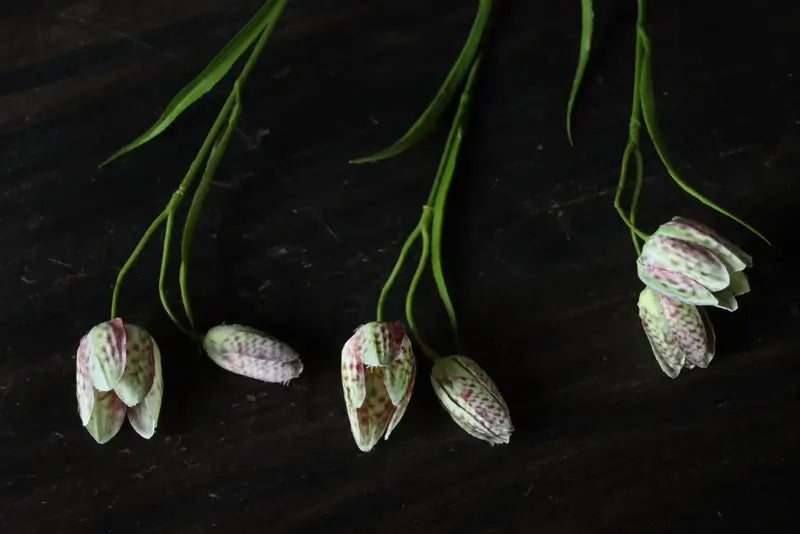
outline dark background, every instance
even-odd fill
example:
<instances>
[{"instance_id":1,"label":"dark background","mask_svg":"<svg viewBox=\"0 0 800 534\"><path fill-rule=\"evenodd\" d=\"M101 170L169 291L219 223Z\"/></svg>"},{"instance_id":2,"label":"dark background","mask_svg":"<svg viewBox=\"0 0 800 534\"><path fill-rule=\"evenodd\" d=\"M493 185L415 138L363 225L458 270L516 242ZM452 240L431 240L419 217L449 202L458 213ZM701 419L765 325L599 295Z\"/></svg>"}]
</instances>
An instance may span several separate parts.
<instances>
[{"instance_id":1,"label":"dark background","mask_svg":"<svg viewBox=\"0 0 800 534\"><path fill-rule=\"evenodd\" d=\"M685 372L675 381L661 374L639 325L635 304L639 289L630 238L611 205L629 115L633 44L633 1L598 1L594 56L576 109L575 148L568 147L563 130L564 109L577 55L580 2L500 1L489 54L480 79L445 223L445 265L463 333L463 352L478 360L503 389L517 430L508 446L491 447L464 434L439 407L428 383L429 363L421 360L416 393L395 435L368 454L359 453L350 436L338 373L341 346L356 326L373 318L377 294L425 200L448 124L402 157L374 165L348 166L347 159L382 148L405 130L433 96L462 44L476 8L476 1L294 0L289 5L244 91L244 118L221 166L195 241L191 280L196 315L203 327L239 320L287 340L304 358L306 372L286 388L225 373L195 351L162 313L155 289L161 239L148 248L123 287L120 314L152 331L164 353L165 395L157 434L146 442L127 425L110 443L99 447L79 424L74 391L74 352L84 331L106 319L115 273L185 171L229 89L224 83L153 142L101 171L96 164L152 123L175 93L198 72L260 5L259 0L5 1L0 13L0 413L0 525L5 532L464 532L713 532L794 531L797 514L799 315L797 264L790 261L797 239L800 103L797 33L800 5L795 0L650 2L648 27L654 44L657 111L673 160L691 184L767 233L771 247L679 191L647 145L641 225L649 231L675 214L694 217L721 230L753 255L752 288L735 314L711 310L719 342L711 368ZM427 277L419 290L417 319L429 339L444 352L452 350L445 316ZM408 269L388 305L387 316L400 318Z\"/></svg>"}]
</instances>

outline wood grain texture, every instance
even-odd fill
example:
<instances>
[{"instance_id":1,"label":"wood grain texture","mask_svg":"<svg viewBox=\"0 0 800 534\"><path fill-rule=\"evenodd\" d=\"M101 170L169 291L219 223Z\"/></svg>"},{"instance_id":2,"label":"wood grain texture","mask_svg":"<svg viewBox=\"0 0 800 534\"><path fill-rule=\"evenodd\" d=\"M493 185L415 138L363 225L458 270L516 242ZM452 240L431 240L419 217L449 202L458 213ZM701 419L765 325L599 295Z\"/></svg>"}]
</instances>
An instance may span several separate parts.
<instances>
[{"instance_id":1,"label":"wood grain texture","mask_svg":"<svg viewBox=\"0 0 800 534\"><path fill-rule=\"evenodd\" d=\"M191 280L196 317L205 328L224 321L249 323L290 343L304 357L305 373L285 388L225 373L191 348L163 315L155 289L160 243L153 243L126 281L119 310L127 320L146 326L159 342L164 358L165 394L158 432L147 442L126 427L111 443L98 447L80 425L74 398L74 355L80 335L106 317L115 274L188 165L228 91L223 86L190 110L164 136L101 171L95 165L150 125L173 96L258 8L260 1L6 1L0 18L0 354L0 526L4 532L437 532L790 532L798 517L798 389L800 312L796 268L800 119L796 28L800 10L797 1L649 3L658 110L672 157L691 184L767 233L772 248L694 202L673 185L648 146L641 224L650 229L676 214L697 218L723 231L755 257L752 288L735 314L713 310L719 350L710 368L665 378L651 354L636 314L637 281L629 236L610 205L629 114L633 43L631 2L597 2L595 50L575 112L575 149L568 146L562 122L578 44L579 2L501 2L445 221L445 268L463 332L463 352L481 363L504 391L517 430L508 446L492 448L465 435L438 406L428 383L429 363L421 362L417 390L395 434L369 454L359 454L349 434L338 375L340 347L358 325L373 318L378 291L421 210L446 132L446 125L399 160L349 167L346 160L388 145L416 118L443 79L469 28L475 1L295 0L290 5L245 89L243 122L221 166L196 237ZM453 350L431 279L419 289L417 321L441 351ZM401 318L406 271L386 313Z\"/></svg>"}]
</instances>

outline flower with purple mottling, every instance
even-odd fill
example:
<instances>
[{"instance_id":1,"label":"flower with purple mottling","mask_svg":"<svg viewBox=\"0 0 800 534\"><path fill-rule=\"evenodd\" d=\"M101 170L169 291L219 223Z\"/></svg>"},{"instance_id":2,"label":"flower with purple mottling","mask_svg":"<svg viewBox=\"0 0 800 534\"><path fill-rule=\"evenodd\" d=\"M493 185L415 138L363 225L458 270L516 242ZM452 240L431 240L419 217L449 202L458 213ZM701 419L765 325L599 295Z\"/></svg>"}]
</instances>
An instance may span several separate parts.
<instances>
[{"instance_id":1,"label":"flower with purple mottling","mask_svg":"<svg viewBox=\"0 0 800 534\"><path fill-rule=\"evenodd\" d=\"M707 315L703 309L691 304L684 303L645 287L641 293L638 302L639 313L643 327L657 361L665 374L675 379L683 368L706 368L714 356L715 346L715 334Z\"/></svg>"},{"instance_id":2,"label":"flower with purple mottling","mask_svg":"<svg viewBox=\"0 0 800 534\"><path fill-rule=\"evenodd\" d=\"M215 326L204 335L203 346L206 352L215 363L227 371L266 382L287 384L291 380L299 376L303 370L303 364L297 352L285 343L263 332L247 326L234 324Z\"/></svg>"},{"instance_id":3,"label":"flower with purple mottling","mask_svg":"<svg viewBox=\"0 0 800 534\"><path fill-rule=\"evenodd\" d=\"M640 279L649 287L663 294L688 304L713 306L733 311L738 307L735 297L748 292L750 288L744 269L752 266L752 259L740 249L727 241L710 228L684 218L677 217L662 225L646 241L637 260L637 271Z\"/></svg>"},{"instance_id":4,"label":"flower with purple mottling","mask_svg":"<svg viewBox=\"0 0 800 534\"><path fill-rule=\"evenodd\" d=\"M472 436L488 442L493 445L500 444L507 444L514 429L507 405L496 385L480 366L470 358L458 355L454 355L436 360L431 375L431 382L439 402L459 426Z\"/></svg>"},{"instance_id":5,"label":"flower with purple mottling","mask_svg":"<svg viewBox=\"0 0 800 534\"><path fill-rule=\"evenodd\" d=\"M133 324L124 324L121 319L116 318L95 326L81 339L76 358L76 380L79 414L84 426L98 443L105 443L114 437L122 426L126 415L135 431L147 440L154 435L162 400L163 388L160 351L156 343L146 330Z\"/></svg>"},{"instance_id":6,"label":"flower with purple mottling","mask_svg":"<svg viewBox=\"0 0 800 534\"><path fill-rule=\"evenodd\" d=\"M410 340L401 322L372 322L360 326L345 344L342 351L341 369L344 398L354 440L361 451L369 452L384 434L388 438L403 416L411 397L416 373L416 364Z\"/></svg>"}]
</instances>

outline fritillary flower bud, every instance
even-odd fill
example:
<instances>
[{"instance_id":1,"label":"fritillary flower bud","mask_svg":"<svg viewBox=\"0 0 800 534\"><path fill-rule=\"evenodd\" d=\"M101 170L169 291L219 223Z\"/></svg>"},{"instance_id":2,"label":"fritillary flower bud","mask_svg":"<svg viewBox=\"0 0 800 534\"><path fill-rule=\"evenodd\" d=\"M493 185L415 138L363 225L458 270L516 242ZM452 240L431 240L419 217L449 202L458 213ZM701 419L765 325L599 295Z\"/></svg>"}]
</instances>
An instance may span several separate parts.
<instances>
[{"instance_id":1,"label":"fritillary flower bud","mask_svg":"<svg viewBox=\"0 0 800 534\"><path fill-rule=\"evenodd\" d=\"M81 339L76 358L76 384L79 415L84 426L98 443L106 443L118 433L126 416L137 433L147 439L154 435L162 401L163 387L160 350L147 330L132 324L124 324L121 319L116 318L95 326Z\"/></svg>"},{"instance_id":2,"label":"fritillary flower bud","mask_svg":"<svg viewBox=\"0 0 800 534\"><path fill-rule=\"evenodd\" d=\"M266 382L287 384L291 380L298 377L303 372L303 364L297 352L285 343L263 332L247 326L233 324L215 326L207 332L203 340L203 346L206 352L215 363L227 371Z\"/></svg>"},{"instance_id":3,"label":"fritillary flower bud","mask_svg":"<svg viewBox=\"0 0 800 534\"><path fill-rule=\"evenodd\" d=\"M714 330L704 310L694 305L684 303L645 287L640 294L638 302L639 313L643 327L659 365L667 376L676 379L682 368L706 368L714 356L715 344Z\"/></svg>"},{"instance_id":4,"label":"fritillary flower bud","mask_svg":"<svg viewBox=\"0 0 800 534\"><path fill-rule=\"evenodd\" d=\"M388 438L403 416L410 400L416 375L416 364L410 340L406 334L405 328L400 322L372 322L360 326L343 347L341 367L344 398L354 440L361 451L370 451L384 434Z\"/></svg>"},{"instance_id":5,"label":"fritillary flower bud","mask_svg":"<svg viewBox=\"0 0 800 534\"><path fill-rule=\"evenodd\" d=\"M508 443L514 428L511 421L508 407L496 385L479 365L471 359L460 355L454 355L444 358L438 359L434 365L431 376L431 383L439 401L455 422L470 435L494 445Z\"/></svg>"},{"instance_id":6,"label":"fritillary flower bud","mask_svg":"<svg viewBox=\"0 0 800 534\"><path fill-rule=\"evenodd\" d=\"M753 265L751 257L707 227L685 218L675 217L671 221L660 226L655 233L646 240L637 262L638 275L644 284L663 294L688 304L713 306L732 311L738 307L735 297L748 292L750 288L744 269Z\"/></svg>"}]
</instances>

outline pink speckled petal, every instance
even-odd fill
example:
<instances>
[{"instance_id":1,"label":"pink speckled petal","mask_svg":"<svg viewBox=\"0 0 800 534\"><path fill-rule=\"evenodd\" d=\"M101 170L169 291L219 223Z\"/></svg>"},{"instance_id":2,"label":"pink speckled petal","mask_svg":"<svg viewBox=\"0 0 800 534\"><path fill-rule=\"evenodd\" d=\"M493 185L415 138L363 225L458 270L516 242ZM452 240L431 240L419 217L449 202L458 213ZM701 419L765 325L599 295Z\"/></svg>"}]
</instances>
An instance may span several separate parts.
<instances>
[{"instance_id":1,"label":"pink speckled petal","mask_svg":"<svg viewBox=\"0 0 800 534\"><path fill-rule=\"evenodd\" d=\"M397 426L404 415L410 401L413 391L417 371L415 358L411 355L402 365L407 368L402 372L411 378L406 384L404 396L398 400L391 399L396 408L393 413L386 430L385 437L388 441L390 435ZM409 351L410 349L410 341L409 343Z\"/></svg>"},{"instance_id":2,"label":"pink speckled petal","mask_svg":"<svg viewBox=\"0 0 800 534\"><path fill-rule=\"evenodd\" d=\"M79 415L83 426L86 426L89 422L95 402L95 391L92 385L89 369L89 339L88 334L81 339L76 356L76 386Z\"/></svg>"},{"instance_id":3,"label":"pink speckled petal","mask_svg":"<svg viewBox=\"0 0 800 534\"><path fill-rule=\"evenodd\" d=\"M341 363L341 372L343 391L348 410L354 410L362 406L366 397L365 374L365 368L360 356L360 351L359 338L354 334L345 344L342 350Z\"/></svg>"},{"instance_id":4,"label":"pink speckled petal","mask_svg":"<svg viewBox=\"0 0 800 534\"><path fill-rule=\"evenodd\" d=\"M660 303L666 320L667 326L672 338L681 349L685 357L684 366L688 363L705 368L713 357L714 348L713 343L713 328L711 332L711 344L709 341L707 317L704 318L697 306L682 303L661 294Z\"/></svg>"},{"instance_id":5,"label":"pink speckled petal","mask_svg":"<svg viewBox=\"0 0 800 534\"><path fill-rule=\"evenodd\" d=\"M715 254L734 272L742 271L747 267L753 267L752 258L738 247L728 241L712 229L700 223L681 217L674 217L671 221L660 226L655 233L660 235L669 236L696 244L710 250Z\"/></svg>"},{"instance_id":6,"label":"pink speckled petal","mask_svg":"<svg viewBox=\"0 0 800 534\"><path fill-rule=\"evenodd\" d=\"M126 332L121 319L116 318L112 320L97 325L88 332L89 371L93 386L100 391L109 391L113 389L122 376L125 369L126 361L125 347L126 343Z\"/></svg>"},{"instance_id":7,"label":"pink speckled petal","mask_svg":"<svg viewBox=\"0 0 800 534\"><path fill-rule=\"evenodd\" d=\"M716 341L714 328L706 311L702 308L697 308L704 326L706 337L706 349L704 354L687 354L687 358L686 362L698 366L696 367L704 368L708 367L715 354L715 343ZM692 360L689 359L691 356Z\"/></svg>"},{"instance_id":8,"label":"pink speckled petal","mask_svg":"<svg viewBox=\"0 0 800 534\"><path fill-rule=\"evenodd\" d=\"M661 295L649 288L645 288L639 295L638 306L640 319L653 353L659 365L665 374L671 378L676 378L679 374L684 365L686 358L685 354L671 332L661 304Z\"/></svg>"},{"instance_id":9,"label":"pink speckled petal","mask_svg":"<svg viewBox=\"0 0 800 534\"><path fill-rule=\"evenodd\" d=\"M364 452L370 451L380 439L384 433L395 410L383 385L383 374L380 368L367 369L365 380L367 392L364 404L356 410L348 410L354 439L360 450Z\"/></svg>"},{"instance_id":10,"label":"pink speckled petal","mask_svg":"<svg viewBox=\"0 0 800 534\"><path fill-rule=\"evenodd\" d=\"M163 393L163 376L162 372L160 351L155 341L152 341L154 365L154 375L151 387L141 403L134 407L128 408L127 413L128 419L136 432L142 437L149 440L154 434L156 429L162 401Z\"/></svg>"},{"instance_id":11,"label":"pink speckled petal","mask_svg":"<svg viewBox=\"0 0 800 534\"><path fill-rule=\"evenodd\" d=\"M637 260L637 273L640 279L644 284L658 292L690 304L716 306L718 301L714 294L700 284L680 273L659 268L644 264L641 260Z\"/></svg>"},{"instance_id":12,"label":"pink speckled petal","mask_svg":"<svg viewBox=\"0 0 800 534\"><path fill-rule=\"evenodd\" d=\"M359 337L360 353L363 364L370 366L387 366L398 357L398 353L402 350L404 341L406 337L405 328L401 322L370 322L359 327L354 335Z\"/></svg>"},{"instance_id":13,"label":"pink speckled petal","mask_svg":"<svg viewBox=\"0 0 800 534\"><path fill-rule=\"evenodd\" d=\"M484 427L476 423L469 412L464 409L457 399L450 396L447 389L439 387L436 383L433 383L436 395L441 405L457 425L470 435L476 438L487 442L493 445L498 444L504 444L510 442L510 435L504 436L498 436L486 431Z\"/></svg>"},{"instance_id":14,"label":"pink speckled petal","mask_svg":"<svg viewBox=\"0 0 800 534\"><path fill-rule=\"evenodd\" d=\"M114 388L115 394L129 407L138 405L145 397L152 387L155 374L154 347L154 341L148 332L139 326L125 323L126 341L125 347L126 361L124 373Z\"/></svg>"},{"instance_id":15,"label":"pink speckled petal","mask_svg":"<svg viewBox=\"0 0 800 534\"><path fill-rule=\"evenodd\" d=\"M497 386L481 367L473 360L464 356L459 355L455 355L451 357L455 360L479 382L496 400L499 403L508 411L507 406Z\"/></svg>"},{"instance_id":16,"label":"pink speckled petal","mask_svg":"<svg viewBox=\"0 0 800 534\"><path fill-rule=\"evenodd\" d=\"M463 356L452 356L447 358L440 359L435 363L431 376L431 383L440 402L458 425L471 435L495 445L508 443L513 429L507 406L495 384L475 362Z\"/></svg>"},{"instance_id":17,"label":"pink speckled petal","mask_svg":"<svg viewBox=\"0 0 800 534\"><path fill-rule=\"evenodd\" d=\"M648 238L643 246L639 259L643 265L675 272L693 280L704 287L713 292L722 290L730 286L730 275L728 269L714 253L698 245L670 237L663 236L656 233Z\"/></svg>"},{"instance_id":18,"label":"pink speckled petal","mask_svg":"<svg viewBox=\"0 0 800 534\"><path fill-rule=\"evenodd\" d=\"M234 373L267 382L284 384L297 377L302 373L303 365L298 354L287 344L261 331L241 325L220 325L209 330L203 340L203 346L210 358L222 368Z\"/></svg>"},{"instance_id":19,"label":"pink speckled petal","mask_svg":"<svg viewBox=\"0 0 800 534\"><path fill-rule=\"evenodd\" d=\"M403 340L394 360L387 365L384 369L385 385L392 403L396 406L406 397L410 386L413 381L416 366L411 341L406 336Z\"/></svg>"},{"instance_id":20,"label":"pink speckled petal","mask_svg":"<svg viewBox=\"0 0 800 534\"><path fill-rule=\"evenodd\" d=\"M98 444L104 444L114 437L120 429L124 421L126 408L124 404L116 395L112 390L108 392L97 392L94 407L89 421L85 427Z\"/></svg>"}]
</instances>

